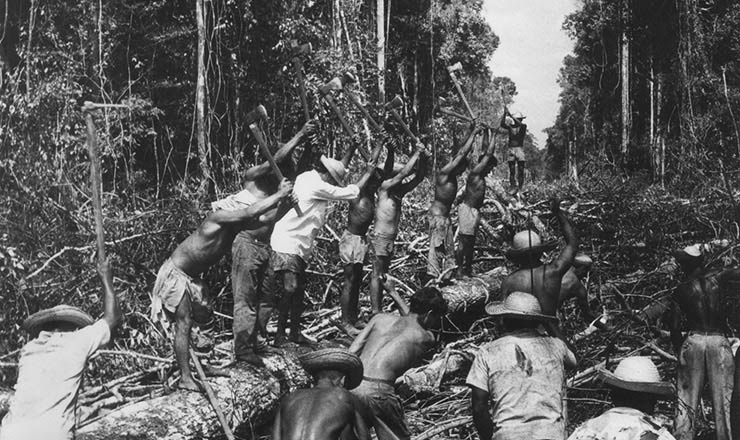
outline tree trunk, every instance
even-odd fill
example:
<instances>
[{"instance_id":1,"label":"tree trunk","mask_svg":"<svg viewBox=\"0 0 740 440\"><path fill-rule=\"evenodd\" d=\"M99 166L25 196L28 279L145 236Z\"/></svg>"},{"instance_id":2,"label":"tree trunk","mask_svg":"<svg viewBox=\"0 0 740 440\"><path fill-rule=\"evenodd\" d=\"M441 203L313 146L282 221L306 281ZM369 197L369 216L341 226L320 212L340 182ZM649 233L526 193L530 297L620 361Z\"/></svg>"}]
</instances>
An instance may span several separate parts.
<instances>
[{"instance_id":1,"label":"tree trunk","mask_svg":"<svg viewBox=\"0 0 740 440\"><path fill-rule=\"evenodd\" d=\"M440 289L443 296L448 302L448 311L450 314L463 313L471 310L478 311L482 310L486 303L491 300L499 300L500 286L504 279L508 275L508 271L505 266L501 266L494 269L471 278L462 279Z\"/></svg>"},{"instance_id":2,"label":"tree trunk","mask_svg":"<svg viewBox=\"0 0 740 440\"><path fill-rule=\"evenodd\" d=\"M377 57L378 79L378 100L380 105L385 105L385 23L384 0L376 0L377 4L376 17Z\"/></svg>"},{"instance_id":3,"label":"tree trunk","mask_svg":"<svg viewBox=\"0 0 740 440\"><path fill-rule=\"evenodd\" d=\"M197 51L197 72L196 95L196 128L197 134L198 152L201 174L201 181L199 192L202 195L207 194L211 188L212 176L210 165L209 125L206 120L206 104L207 82L206 59L206 29L205 20L207 11L205 2L210 0L196 0L196 14L198 38Z\"/></svg>"},{"instance_id":4,"label":"tree trunk","mask_svg":"<svg viewBox=\"0 0 740 440\"><path fill-rule=\"evenodd\" d=\"M567 170L568 179L572 182L578 187L578 174L576 157L577 141L577 131L573 128L571 138L569 139L568 146L567 156L568 172Z\"/></svg>"},{"instance_id":5,"label":"tree trunk","mask_svg":"<svg viewBox=\"0 0 740 440\"><path fill-rule=\"evenodd\" d=\"M622 124L621 143L621 153L624 159L626 159L628 152L631 123L630 88L630 47L629 34L628 30L630 17L630 9L629 0L622 0L622 17L620 43L620 66L621 88L621 120Z\"/></svg>"},{"instance_id":6,"label":"tree trunk","mask_svg":"<svg viewBox=\"0 0 740 440\"><path fill-rule=\"evenodd\" d=\"M222 437L222 432L213 409L204 394L182 391L177 391L168 395L126 406L114 411L95 422L77 430L76 439L81 440L98 440L127 438L141 440L175 440L213 438ZM268 422L280 398L285 394L308 385L309 379L294 356L270 356L264 360L267 368L257 368L250 366L240 366L229 370L230 377L220 377L208 378L221 408L235 433L242 437L250 437L254 428Z\"/></svg>"}]
</instances>

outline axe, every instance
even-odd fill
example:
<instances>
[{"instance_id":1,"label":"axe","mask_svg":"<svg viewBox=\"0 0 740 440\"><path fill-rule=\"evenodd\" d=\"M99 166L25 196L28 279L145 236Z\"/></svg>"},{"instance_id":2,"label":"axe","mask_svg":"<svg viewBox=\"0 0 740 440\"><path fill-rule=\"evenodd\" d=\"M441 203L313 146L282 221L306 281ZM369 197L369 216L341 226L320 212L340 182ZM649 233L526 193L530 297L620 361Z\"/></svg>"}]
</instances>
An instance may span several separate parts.
<instances>
[{"instance_id":1,"label":"axe","mask_svg":"<svg viewBox=\"0 0 740 440\"><path fill-rule=\"evenodd\" d=\"M345 118L344 115L335 102L330 94L330 90L342 90L342 81L338 78L333 78L332 80L319 87L319 92L324 100L328 103L338 118L343 128L353 141L354 143L356 140L356 134ZM360 152L364 159L368 162L369 156L363 148L359 148Z\"/></svg>"},{"instance_id":2,"label":"axe","mask_svg":"<svg viewBox=\"0 0 740 440\"><path fill-rule=\"evenodd\" d=\"M353 92L345 87L343 87L342 91L348 98L354 106L358 108L371 127L378 132L382 132L382 129L379 125L371 116L365 106L363 106L361 102ZM358 82L356 77L352 74L350 72L346 72L343 76L341 80L343 86L349 84L354 84Z\"/></svg>"},{"instance_id":3,"label":"axe","mask_svg":"<svg viewBox=\"0 0 740 440\"><path fill-rule=\"evenodd\" d=\"M101 196L100 191L102 186L102 182L98 147L95 122L92 116L93 111L106 108L129 108L129 106L121 104L108 104L94 103L90 101L84 101L81 109L85 116L87 131L87 140L88 152L91 164L90 170L92 191L92 201L96 232L98 253L98 260L103 263L106 259Z\"/></svg>"},{"instance_id":4,"label":"axe","mask_svg":"<svg viewBox=\"0 0 740 440\"><path fill-rule=\"evenodd\" d=\"M256 109L246 114L246 121L249 127L257 141L263 154L267 160L278 180L281 181L285 178L276 162L261 131L257 125L257 121L261 120L261 113L267 113L263 106L259 105ZM298 216L302 216L303 214L298 205L293 203L293 207L298 215Z\"/></svg>"},{"instance_id":5,"label":"axe","mask_svg":"<svg viewBox=\"0 0 740 440\"><path fill-rule=\"evenodd\" d=\"M414 143L418 145L422 145L418 138L411 131L401 116L398 112L397 109L403 106L404 102L400 96L396 95L392 100L385 104L385 108L391 113L394 118L399 124L407 135L411 138Z\"/></svg>"},{"instance_id":6,"label":"axe","mask_svg":"<svg viewBox=\"0 0 740 440\"><path fill-rule=\"evenodd\" d=\"M305 81L302 73L303 65L301 57L309 55L312 51L312 47L310 43L306 43L302 45L298 45L296 41L292 40L290 44L291 48L292 62L296 77L298 81L299 91L302 106L304 112L305 122L307 122L311 119L306 93Z\"/></svg>"},{"instance_id":7,"label":"axe","mask_svg":"<svg viewBox=\"0 0 740 440\"><path fill-rule=\"evenodd\" d=\"M455 72L462 69L462 64L459 62L447 67L448 72L453 82L457 92L464 104L469 115L471 119L475 120L476 118L464 94L461 86Z\"/></svg>"}]
</instances>

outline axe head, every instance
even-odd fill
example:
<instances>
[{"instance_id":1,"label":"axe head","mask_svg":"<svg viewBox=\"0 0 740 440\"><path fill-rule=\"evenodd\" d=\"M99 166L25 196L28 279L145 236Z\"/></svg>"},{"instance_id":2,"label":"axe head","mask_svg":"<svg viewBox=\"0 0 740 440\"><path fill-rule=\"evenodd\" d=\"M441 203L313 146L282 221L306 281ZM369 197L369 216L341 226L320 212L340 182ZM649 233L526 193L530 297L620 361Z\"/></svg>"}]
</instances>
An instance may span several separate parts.
<instances>
[{"instance_id":1,"label":"axe head","mask_svg":"<svg viewBox=\"0 0 740 440\"><path fill-rule=\"evenodd\" d=\"M296 40L291 40L290 43L291 50L291 54L295 57L302 55L307 55L312 52L312 48L311 43L307 43L299 45Z\"/></svg>"},{"instance_id":2,"label":"axe head","mask_svg":"<svg viewBox=\"0 0 740 440\"><path fill-rule=\"evenodd\" d=\"M343 75L342 79L342 83L345 84L354 84L358 82L358 80L356 76L350 72L345 72Z\"/></svg>"},{"instance_id":3,"label":"axe head","mask_svg":"<svg viewBox=\"0 0 740 440\"><path fill-rule=\"evenodd\" d=\"M392 100L387 103L386 102L385 108L389 110L396 109L403 106L405 104L400 96L396 95Z\"/></svg>"},{"instance_id":4,"label":"axe head","mask_svg":"<svg viewBox=\"0 0 740 440\"><path fill-rule=\"evenodd\" d=\"M332 90L342 90L342 81L337 76L330 81L323 85L319 87L319 91L322 95L326 95Z\"/></svg>"},{"instance_id":5,"label":"axe head","mask_svg":"<svg viewBox=\"0 0 740 440\"><path fill-rule=\"evenodd\" d=\"M457 62L457 63L447 67L448 72L451 73L461 70L462 70L462 66L461 62Z\"/></svg>"}]
</instances>

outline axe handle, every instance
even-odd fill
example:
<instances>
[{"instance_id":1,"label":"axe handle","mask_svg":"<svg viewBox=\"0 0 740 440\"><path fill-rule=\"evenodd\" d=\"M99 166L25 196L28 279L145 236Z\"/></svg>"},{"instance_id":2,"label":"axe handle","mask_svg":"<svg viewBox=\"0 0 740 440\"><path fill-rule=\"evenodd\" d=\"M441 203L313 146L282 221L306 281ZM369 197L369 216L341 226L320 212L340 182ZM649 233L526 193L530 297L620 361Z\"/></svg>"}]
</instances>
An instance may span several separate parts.
<instances>
[{"instance_id":1,"label":"axe handle","mask_svg":"<svg viewBox=\"0 0 740 440\"><path fill-rule=\"evenodd\" d=\"M415 136L396 109L389 109L389 110L398 123L399 123L406 134L413 140L416 145L419 145L420 143L419 139Z\"/></svg>"},{"instance_id":2,"label":"axe handle","mask_svg":"<svg viewBox=\"0 0 740 440\"><path fill-rule=\"evenodd\" d=\"M98 149L95 124L92 115L89 111L85 111L85 116L87 128L87 140L88 152L91 164L90 165L92 196L92 203L96 230L98 254L98 260L103 263L106 259L103 221L100 188L101 190L102 182L100 167L100 161Z\"/></svg>"},{"instance_id":3,"label":"axe handle","mask_svg":"<svg viewBox=\"0 0 740 440\"><path fill-rule=\"evenodd\" d=\"M201 381L206 392L206 395L228 440L235 440L235 437L227 422L225 417L218 404L218 402L214 392L210 385L207 381L205 373L195 352L192 348L189 348L189 354L194 363L198 377Z\"/></svg>"},{"instance_id":4,"label":"axe handle","mask_svg":"<svg viewBox=\"0 0 740 440\"><path fill-rule=\"evenodd\" d=\"M295 73L298 81L299 91L302 107L304 112L305 122L307 122L311 119L308 105L307 98L305 83L302 72L302 62L299 57L294 57L292 61Z\"/></svg>"},{"instance_id":5,"label":"axe handle","mask_svg":"<svg viewBox=\"0 0 740 440\"><path fill-rule=\"evenodd\" d=\"M284 176L279 167L275 161L273 156L270 151L266 141L260 132L259 129L255 123L251 123L249 127L255 137L256 138L261 150L279 181L283 181ZM292 204L293 207L298 215L298 216L302 216L303 214L298 205L299 204Z\"/></svg>"},{"instance_id":6,"label":"axe handle","mask_svg":"<svg viewBox=\"0 0 740 440\"><path fill-rule=\"evenodd\" d=\"M343 91L349 99L360 111L368 122L372 128L378 132L383 131L379 125L371 116L365 107L360 102L354 93L348 90L343 90Z\"/></svg>"},{"instance_id":7,"label":"axe handle","mask_svg":"<svg viewBox=\"0 0 740 440\"><path fill-rule=\"evenodd\" d=\"M451 78L453 82L457 92L464 104L468 113L469 113L471 119L477 119L473 112L465 96L461 86L454 72L449 72Z\"/></svg>"},{"instance_id":8,"label":"axe handle","mask_svg":"<svg viewBox=\"0 0 740 440\"><path fill-rule=\"evenodd\" d=\"M473 122L473 121L470 117L445 108L439 108L439 112L446 115L450 116L469 122Z\"/></svg>"},{"instance_id":9,"label":"axe handle","mask_svg":"<svg viewBox=\"0 0 740 440\"><path fill-rule=\"evenodd\" d=\"M338 118L342 126L345 131L351 138L354 143L356 139L356 134L347 121L339 108L331 96L327 93L328 94L323 95L323 99L327 102L334 112ZM369 161L369 154L362 148L358 148L360 153L366 161Z\"/></svg>"}]
</instances>

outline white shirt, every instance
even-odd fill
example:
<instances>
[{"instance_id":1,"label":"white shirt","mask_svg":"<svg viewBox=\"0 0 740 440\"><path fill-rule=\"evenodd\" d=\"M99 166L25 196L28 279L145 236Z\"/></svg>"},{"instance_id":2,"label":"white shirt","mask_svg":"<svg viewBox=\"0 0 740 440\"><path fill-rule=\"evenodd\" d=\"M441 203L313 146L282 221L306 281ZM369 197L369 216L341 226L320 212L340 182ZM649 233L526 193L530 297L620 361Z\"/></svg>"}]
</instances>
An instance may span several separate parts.
<instances>
[{"instance_id":1,"label":"white shirt","mask_svg":"<svg viewBox=\"0 0 740 440\"><path fill-rule=\"evenodd\" d=\"M325 223L328 200L353 200L359 196L360 190L357 185L351 184L344 187L335 186L325 182L317 171L313 170L301 174L295 179L294 191L303 216L298 216L295 210L291 210L276 223L271 238L271 246L274 251L288 254L297 255L306 260L311 254L315 238Z\"/></svg>"},{"instance_id":2,"label":"white shirt","mask_svg":"<svg viewBox=\"0 0 740 440\"><path fill-rule=\"evenodd\" d=\"M0 430L0 438L7 440L45 439L54 440L71 439L74 425L75 407L84 369L90 356L110 340L110 330L108 324L102 319L93 324L73 332L50 332L42 331L37 338L29 342L22 348L18 370L18 378L8 414L3 418Z\"/></svg>"},{"instance_id":3,"label":"white shirt","mask_svg":"<svg viewBox=\"0 0 740 440\"><path fill-rule=\"evenodd\" d=\"M258 201L258 198L250 191L245 189L235 194L232 194L224 198L211 203L212 211L223 210L230 211L247 208Z\"/></svg>"}]
</instances>

